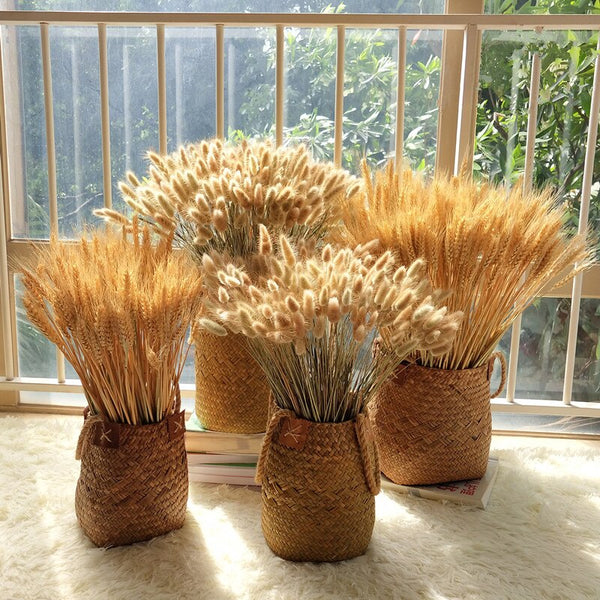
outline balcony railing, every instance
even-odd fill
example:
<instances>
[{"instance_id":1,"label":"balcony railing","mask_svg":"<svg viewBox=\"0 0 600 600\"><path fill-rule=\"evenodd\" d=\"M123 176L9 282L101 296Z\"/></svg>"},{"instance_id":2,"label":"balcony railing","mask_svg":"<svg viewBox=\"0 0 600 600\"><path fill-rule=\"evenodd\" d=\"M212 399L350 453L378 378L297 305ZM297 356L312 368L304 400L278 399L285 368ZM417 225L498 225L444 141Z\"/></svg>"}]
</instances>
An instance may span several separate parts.
<instances>
[{"instance_id":1,"label":"balcony railing","mask_svg":"<svg viewBox=\"0 0 600 600\"><path fill-rule=\"evenodd\" d=\"M19 59L6 37L19 26L39 27L46 142L49 232L59 234L59 212L57 194L57 166L54 124L55 118L51 55L51 30L59 26L76 27L97 38L102 155L103 202L105 207L112 207L110 87L107 28L119 27L152 28L155 36L158 121L158 150L166 153L168 141L166 33L177 28L202 28L215 34L215 130L216 136L225 137L225 33L235 28L270 28L275 38L274 135L277 144L284 144L285 70L286 32L288 28L325 28L333 30L336 34L334 135L333 161L341 166L343 154L345 46L347 28L379 29L392 31L398 42L394 148L392 154L400 166L404 155L405 81L407 34L409 30L439 30L443 36L458 35L463 49L453 60L449 51L442 56L442 86L439 100L438 149L435 169L456 172L459 166L473 161L482 31L600 31L600 15L509 15L270 14L129 13L2 11L0 15L2 30L0 65L0 133L2 209L0 213L0 336L0 405L15 406L22 391L63 392L82 392L77 380L67 380L64 358L57 352L55 379L39 379L19 376L15 289L14 277L34 246L46 242L13 235L14 207L25 201L14 182L15 154L21 151L15 136L11 136L8 91L18 75L15 71ZM515 397L521 322L515 323L512 331L506 399L494 401L494 411L590 416L600 416L600 402L579 402L571 400L581 297L600 298L600 269L597 267L551 295L558 297L571 297L571 305L562 403L539 400L523 400ZM580 202L579 231L585 231L588 224L600 105L600 59L596 57ZM531 58L531 75L524 176L524 186L532 186L540 75L540 54L534 51ZM182 386L184 395L193 395L193 386ZM5 60L10 50L14 60Z\"/></svg>"}]
</instances>

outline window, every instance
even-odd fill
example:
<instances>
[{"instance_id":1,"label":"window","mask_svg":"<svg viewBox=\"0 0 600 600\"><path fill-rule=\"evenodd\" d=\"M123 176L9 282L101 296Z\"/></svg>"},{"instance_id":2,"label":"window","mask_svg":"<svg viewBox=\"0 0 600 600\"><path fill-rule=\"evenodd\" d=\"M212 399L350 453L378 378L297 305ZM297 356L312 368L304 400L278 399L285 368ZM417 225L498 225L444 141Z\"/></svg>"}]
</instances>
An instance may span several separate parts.
<instances>
[{"instance_id":1,"label":"window","mask_svg":"<svg viewBox=\"0 0 600 600\"><path fill-rule=\"evenodd\" d=\"M363 155L374 166L381 166L401 149L404 161L427 174L451 164L439 151L453 125L447 123L448 111L458 120L458 97L447 108L443 94L452 94L442 81L444 57L452 68L443 36L453 30L433 13L443 11L443 2L397 2L353 0L333 8L323 2L291 0L278 3L278 10L290 14L266 23L256 14L255 23L241 27L232 16L221 31L210 22L157 26L130 15L106 26L107 105L110 117L110 179L106 183L103 162L101 65L98 52L99 29L96 23L75 24L53 23L46 27L48 53L44 49L44 29L34 19L25 24L3 20L2 31L8 179L4 198L11 200L8 251L11 261L9 325L3 324L4 354L14 355L14 376L61 379L61 365L51 345L28 323L21 308L18 275L11 270L27 254L25 240L46 240L54 229L64 238L77 236L85 224L96 222L91 212L111 196L114 207L122 206L117 185L126 171L145 172L144 154L149 148L174 150L179 144L216 135L221 124L224 137L234 140L247 136L276 136L280 126L284 142L302 140L318 158L337 161L356 173ZM534 54L540 56L540 91L532 176L535 185L553 184L570 207L572 228L577 229L585 159L585 142L592 113L592 85L597 35L585 30L583 17L574 17L572 29L503 27L479 26L482 40L476 112L461 119L475 121L474 169L477 174L514 185L524 173ZM584 277L576 344L568 354L571 284L562 287L556 297L538 298L524 314L516 344L508 334L499 346L516 361L515 399L542 401L536 412L562 413L565 365L573 367L573 402L600 402L600 279L597 268ZM149 10L148 2L109 3L16 1L16 9ZM589 217L590 226L600 229L600 156L596 147ZM382 12L382 22L368 27L335 27L345 12ZM51 79L56 198L54 204L46 133L49 75ZM246 11L251 3L256 12L272 10L271 4L238 1L200 3L203 11ZM398 11L423 14L420 27L387 25L383 14ZM343 113L336 108L338 39L343 32ZM164 31L165 111L161 118L158 46ZM404 63L404 111L398 112L398 59ZM513 4L487 1L486 12L515 11ZM156 10L176 12L183 7L176 0L156 4ZM182 383L193 386L191 357ZM283 81L277 78L277 60L284 60ZM460 75L460 57L451 76L457 82ZM536 12L528 1L520 7L521 12ZM283 96L283 113L277 113L278 93ZM161 139L161 121L166 121L166 139ZM319 23L321 10L333 21ZM222 98L222 110L216 110L215 97ZM195 3L185 2L185 10L195 10ZM76 377L66 364L64 376ZM336 125L342 137L336 148ZM278 56L278 34L284 51ZM306 13L305 22L293 19Z\"/></svg>"}]
</instances>

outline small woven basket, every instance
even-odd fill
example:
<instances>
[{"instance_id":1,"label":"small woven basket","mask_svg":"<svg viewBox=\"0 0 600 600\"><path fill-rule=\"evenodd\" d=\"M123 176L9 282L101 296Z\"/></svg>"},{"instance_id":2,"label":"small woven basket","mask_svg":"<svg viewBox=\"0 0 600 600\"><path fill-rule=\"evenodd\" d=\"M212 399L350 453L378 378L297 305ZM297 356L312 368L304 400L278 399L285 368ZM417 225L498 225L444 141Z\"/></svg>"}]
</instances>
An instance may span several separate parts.
<instances>
[{"instance_id":1,"label":"small woven basket","mask_svg":"<svg viewBox=\"0 0 600 600\"><path fill-rule=\"evenodd\" d=\"M392 378L381 387L371 403L371 418L379 451L382 472L395 483L406 485L424 485L480 478L486 472L491 440L491 419L490 398L499 395L505 381L506 368L503 354L495 353L487 364L477 368L461 370L448 370L425 367L413 364L403 364ZM490 378L496 358L500 361L502 368L501 382L495 393L490 395Z\"/></svg>"},{"instance_id":2,"label":"small woven basket","mask_svg":"<svg viewBox=\"0 0 600 600\"><path fill-rule=\"evenodd\" d=\"M375 498L380 484L377 452L368 417L361 413L356 420L339 423L317 423L298 418L293 412L276 408L273 412L265 438L257 470L257 482L262 483L262 529L267 544L275 554L287 560L325 562L339 561L364 554L371 538L375 517Z\"/></svg>"},{"instance_id":3,"label":"small woven basket","mask_svg":"<svg viewBox=\"0 0 600 600\"><path fill-rule=\"evenodd\" d=\"M216 431L248 434L264 432L266 428L268 407L269 389L266 379L261 369L249 353L245 337L240 334L230 334L221 338L195 327L192 334L195 347L196 390L195 412L198 419L205 429Z\"/></svg>"},{"instance_id":4,"label":"small woven basket","mask_svg":"<svg viewBox=\"0 0 600 600\"><path fill-rule=\"evenodd\" d=\"M159 423L146 425L125 425L106 421L98 416L86 416L77 447L77 456L81 461L81 470L76 490L75 507L78 520L86 535L99 547L109 547L129 544L149 539L182 527L185 518L188 492L188 474L184 435L185 428L184 411L174 413Z\"/></svg>"}]
</instances>

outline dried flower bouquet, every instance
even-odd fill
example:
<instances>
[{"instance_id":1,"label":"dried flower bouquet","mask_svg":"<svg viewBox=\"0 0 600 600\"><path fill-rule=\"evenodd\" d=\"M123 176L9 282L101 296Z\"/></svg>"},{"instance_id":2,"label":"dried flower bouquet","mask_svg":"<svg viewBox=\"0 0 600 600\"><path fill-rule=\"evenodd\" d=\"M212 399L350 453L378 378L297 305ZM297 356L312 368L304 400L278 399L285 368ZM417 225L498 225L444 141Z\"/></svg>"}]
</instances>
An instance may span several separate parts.
<instances>
[{"instance_id":1,"label":"dried flower bouquet","mask_svg":"<svg viewBox=\"0 0 600 600\"><path fill-rule=\"evenodd\" d=\"M219 256L203 256L207 290L207 315L200 320L200 325L218 335L234 332L249 337L251 351L267 376L275 405L258 466L258 478L262 483L263 510L262 523L267 544L280 556L293 560L333 561L362 554L368 545L374 521L374 497L379 487L379 465L366 413L369 400L405 356L419 347L434 353L447 350L455 334L462 315L439 306L443 294L431 290L422 260L400 268L389 251L376 259L370 252L376 244L335 251L327 244L319 256L303 258L284 235L280 237L276 248L266 228L260 227L259 251L269 275L257 282L233 263L224 263ZM382 328L394 342L394 352L376 351L375 339Z\"/></svg>"},{"instance_id":2,"label":"dried flower bouquet","mask_svg":"<svg viewBox=\"0 0 600 600\"><path fill-rule=\"evenodd\" d=\"M187 328L197 312L201 299L201 280L186 264L186 257L175 253L168 238L153 246L147 228L140 232L135 218L132 224L133 241L116 232L95 233L90 240L82 238L78 245L51 239L49 247L39 253L36 266L25 270L23 277L25 291L23 302L30 320L60 349L79 375L89 407L79 441L77 453L82 463L76 494L76 511L80 524L90 539L99 546L113 546L144 540L182 526L186 509L188 481L184 437L184 413L180 411L179 378L188 352L185 345Z\"/></svg>"},{"instance_id":3,"label":"dried flower bouquet","mask_svg":"<svg viewBox=\"0 0 600 600\"><path fill-rule=\"evenodd\" d=\"M342 200L355 189L348 174L332 165L313 161L305 147L275 147L269 142L245 141L237 145L228 145L217 139L187 146L168 156L148 154L152 163L147 177L141 181L131 173L121 187L124 198L135 214L148 223L162 236L173 237L175 243L188 251L202 270L202 257L208 252L219 253L244 269L253 278L259 277L264 264L257 257L258 228L262 225L275 233L284 232L294 239L313 244L321 238L328 226L338 222ZM194 328L193 335L196 346L196 414L203 425L210 429L248 433L264 431L267 411L268 387L263 375L249 356L243 336L220 339ZM127 225L130 220L109 208L96 212L106 219Z\"/></svg>"},{"instance_id":4,"label":"dried flower bouquet","mask_svg":"<svg viewBox=\"0 0 600 600\"><path fill-rule=\"evenodd\" d=\"M294 240L321 237L325 228L338 220L342 200L357 189L347 172L328 163L314 162L305 147L275 147L268 141L244 141L236 145L228 145L218 138L182 147L174 153L164 157L150 151L151 165L147 176L141 181L132 173L127 174L128 183L120 183L124 199L133 212L162 236L173 236L176 244L188 250L200 263L205 252L216 252L226 255L253 274L257 267L253 262L257 253L258 227L263 224L273 233L284 232ZM111 209L100 209L94 213L118 224L131 224L127 217Z\"/></svg>"},{"instance_id":5,"label":"dried flower bouquet","mask_svg":"<svg viewBox=\"0 0 600 600\"><path fill-rule=\"evenodd\" d=\"M519 185L510 190L474 181L466 176L448 178L441 176L428 183L406 168L398 176L391 162L386 169L376 173L374 179L368 167L364 165L364 193L353 196L344 207L341 237L346 244L355 245L377 238L383 250L391 250L397 254L402 264L409 264L418 258L424 259L433 286L453 291L446 301L449 311L463 311L465 319L449 352L435 356L422 351L417 355L421 365L448 369L469 369L486 364L501 338L518 315L545 289L558 286L592 264L593 252L589 236L581 235L570 236L564 227L565 209L557 204L550 191L523 192Z\"/></svg>"},{"instance_id":6,"label":"dried flower bouquet","mask_svg":"<svg viewBox=\"0 0 600 600\"><path fill-rule=\"evenodd\" d=\"M372 414L384 473L399 484L426 484L481 477L486 470L491 438L490 377L495 357L502 361L502 381L495 394L500 393L504 378L504 357L494 352L502 336L513 322L541 291L551 285L558 285L591 264L592 256L591 245L585 235L569 236L564 228L565 210L556 203L549 191L524 193L518 186L509 192L501 188L475 182L469 177L439 177L428 183L406 168L399 176L391 164L372 178L370 170L364 165L364 192L349 200L343 212L344 227L340 231L342 240L348 244L357 244L373 238L379 239L383 250L396 252L402 263L408 264L418 258L424 259L432 285L453 291L446 300L449 311L463 311L465 318L453 344L445 353L433 354L421 348L411 356L413 363L400 370L375 397Z\"/></svg>"},{"instance_id":7,"label":"dried flower bouquet","mask_svg":"<svg viewBox=\"0 0 600 600\"><path fill-rule=\"evenodd\" d=\"M378 243L334 251L330 245L325 246L320 256L302 258L287 238L281 234L276 250L265 226L260 229L259 253L270 276L257 282L233 263L224 264L218 255L205 255L203 261L207 291L205 303L208 313L217 319L200 318L200 325L218 335L226 335L227 330L249 337L253 354L267 375L276 403L307 419L318 422L339 422L355 417L364 409L373 391L382 383L399 361L418 347L435 354L447 351L455 335L462 315L458 313L448 314L446 307L440 305L447 294L432 290L425 276L425 264L420 259L408 267L395 267L395 259L390 251L376 259L370 252ZM373 352L377 331L382 329L393 343L394 352Z\"/></svg>"}]
</instances>

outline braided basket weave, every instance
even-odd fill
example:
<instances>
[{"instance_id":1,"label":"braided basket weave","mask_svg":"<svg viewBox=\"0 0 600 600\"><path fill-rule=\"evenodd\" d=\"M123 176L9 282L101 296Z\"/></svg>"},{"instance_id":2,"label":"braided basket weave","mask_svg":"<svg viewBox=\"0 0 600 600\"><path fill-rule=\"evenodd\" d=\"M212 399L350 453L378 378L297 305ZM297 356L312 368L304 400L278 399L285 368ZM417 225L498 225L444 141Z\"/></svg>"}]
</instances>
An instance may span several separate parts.
<instances>
[{"instance_id":1,"label":"braided basket weave","mask_svg":"<svg viewBox=\"0 0 600 600\"><path fill-rule=\"evenodd\" d=\"M377 452L368 417L361 413L356 420L339 423L317 423L298 418L292 411L275 409L269 423L257 469L257 481L262 484L262 530L267 543L273 552L284 559L298 561L332 562L347 559L364 554L371 538L375 517L375 496L379 490L379 470Z\"/></svg>"},{"instance_id":2,"label":"braided basket weave","mask_svg":"<svg viewBox=\"0 0 600 600\"><path fill-rule=\"evenodd\" d=\"M146 425L125 425L105 421L99 416L87 416L79 438L77 456L81 461L81 470L76 490L75 507L78 520L86 535L99 547L112 547L146 540L182 527L185 518L188 492L188 474L184 435L184 412L176 412L159 423Z\"/></svg>"},{"instance_id":3,"label":"braided basket weave","mask_svg":"<svg viewBox=\"0 0 600 600\"><path fill-rule=\"evenodd\" d=\"M496 352L487 364L474 369L448 370L425 367L413 364L403 364L392 378L381 387L371 403L371 417L379 450L382 472L395 483L407 485L423 485L480 478L486 472L491 440L491 419L490 398L499 394L505 382L505 363L502 355ZM500 360L502 367L502 379L496 392L490 396L490 379L496 357Z\"/></svg>"},{"instance_id":4,"label":"braided basket weave","mask_svg":"<svg viewBox=\"0 0 600 600\"><path fill-rule=\"evenodd\" d=\"M194 327L193 336L195 347L196 390L195 412L198 419L204 428L215 431L250 434L264 432L266 427L268 406L269 388L263 372L248 352L246 338L240 334L230 334L220 337Z\"/></svg>"}]
</instances>

